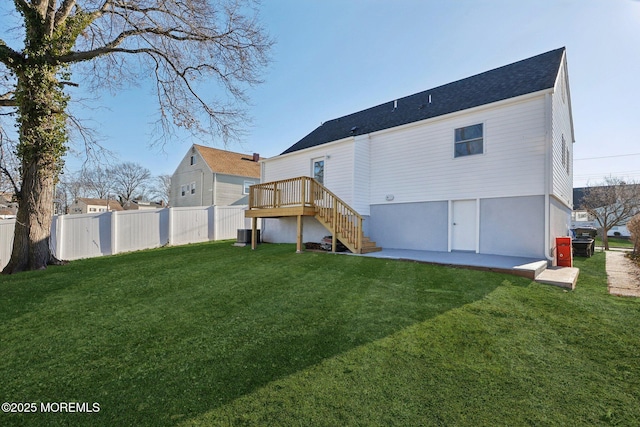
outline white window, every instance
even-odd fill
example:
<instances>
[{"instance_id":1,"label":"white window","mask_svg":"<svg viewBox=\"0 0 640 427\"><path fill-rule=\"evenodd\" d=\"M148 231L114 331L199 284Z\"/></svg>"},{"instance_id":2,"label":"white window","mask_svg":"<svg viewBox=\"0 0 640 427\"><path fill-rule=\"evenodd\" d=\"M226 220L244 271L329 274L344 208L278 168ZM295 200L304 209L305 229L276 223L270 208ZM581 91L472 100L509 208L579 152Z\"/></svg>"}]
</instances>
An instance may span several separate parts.
<instances>
[{"instance_id":1,"label":"white window","mask_svg":"<svg viewBox=\"0 0 640 427\"><path fill-rule=\"evenodd\" d=\"M588 221L588 213L583 211L579 211L575 212L575 221L582 221L584 222Z\"/></svg>"},{"instance_id":2,"label":"white window","mask_svg":"<svg viewBox=\"0 0 640 427\"><path fill-rule=\"evenodd\" d=\"M96 212L96 208L89 208L89 211L92 212Z\"/></svg>"},{"instance_id":3,"label":"white window","mask_svg":"<svg viewBox=\"0 0 640 427\"><path fill-rule=\"evenodd\" d=\"M190 165L195 165L196 163L196 157L195 155L191 155L190 160Z\"/></svg>"},{"instance_id":4,"label":"white window","mask_svg":"<svg viewBox=\"0 0 640 427\"><path fill-rule=\"evenodd\" d=\"M312 172L313 178L321 184L324 184L324 173L325 171L324 158L320 158L322 159L316 159L312 160Z\"/></svg>"},{"instance_id":5,"label":"white window","mask_svg":"<svg viewBox=\"0 0 640 427\"><path fill-rule=\"evenodd\" d=\"M196 183L194 182L192 182L190 186L190 192L191 194L195 194L196 190Z\"/></svg>"},{"instance_id":6,"label":"white window","mask_svg":"<svg viewBox=\"0 0 640 427\"><path fill-rule=\"evenodd\" d=\"M186 194L186 187L188 186L182 185L181 188L181 196L185 196Z\"/></svg>"},{"instance_id":7,"label":"white window","mask_svg":"<svg viewBox=\"0 0 640 427\"><path fill-rule=\"evenodd\" d=\"M243 190L243 194L249 194L250 190L250 186L254 185L256 183L253 181L244 181Z\"/></svg>"},{"instance_id":8,"label":"white window","mask_svg":"<svg viewBox=\"0 0 640 427\"><path fill-rule=\"evenodd\" d=\"M455 129L455 144L454 157L460 157L477 154L483 154L483 124L478 124Z\"/></svg>"}]
</instances>

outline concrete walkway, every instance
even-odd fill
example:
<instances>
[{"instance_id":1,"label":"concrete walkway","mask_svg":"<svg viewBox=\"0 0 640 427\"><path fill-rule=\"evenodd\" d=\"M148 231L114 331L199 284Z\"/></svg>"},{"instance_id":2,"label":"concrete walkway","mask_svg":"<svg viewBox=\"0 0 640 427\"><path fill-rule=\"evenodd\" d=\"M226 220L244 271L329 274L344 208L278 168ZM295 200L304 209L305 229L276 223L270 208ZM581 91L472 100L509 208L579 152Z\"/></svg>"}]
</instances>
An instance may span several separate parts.
<instances>
[{"instance_id":1,"label":"concrete walkway","mask_svg":"<svg viewBox=\"0 0 640 427\"><path fill-rule=\"evenodd\" d=\"M608 290L610 294L620 296L640 297L640 268L627 258L625 251L615 251L611 250L606 252L606 270L607 274Z\"/></svg>"}]
</instances>

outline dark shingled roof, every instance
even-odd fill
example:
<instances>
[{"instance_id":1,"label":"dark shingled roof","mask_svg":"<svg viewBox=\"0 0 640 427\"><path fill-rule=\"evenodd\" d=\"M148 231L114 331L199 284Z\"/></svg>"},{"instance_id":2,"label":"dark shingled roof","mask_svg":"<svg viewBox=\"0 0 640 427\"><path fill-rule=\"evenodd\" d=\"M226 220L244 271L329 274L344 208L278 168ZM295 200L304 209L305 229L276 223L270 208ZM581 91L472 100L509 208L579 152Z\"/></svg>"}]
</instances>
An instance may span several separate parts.
<instances>
[{"instance_id":1,"label":"dark shingled roof","mask_svg":"<svg viewBox=\"0 0 640 427\"><path fill-rule=\"evenodd\" d=\"M320 145L348 137L366 134L499 101L551 88L554 86L565 49L564 47L454 82L399 99L389 102L355 113L325 122L320 126L281 154L285 154Z\"/></svg>"}]
</instances>

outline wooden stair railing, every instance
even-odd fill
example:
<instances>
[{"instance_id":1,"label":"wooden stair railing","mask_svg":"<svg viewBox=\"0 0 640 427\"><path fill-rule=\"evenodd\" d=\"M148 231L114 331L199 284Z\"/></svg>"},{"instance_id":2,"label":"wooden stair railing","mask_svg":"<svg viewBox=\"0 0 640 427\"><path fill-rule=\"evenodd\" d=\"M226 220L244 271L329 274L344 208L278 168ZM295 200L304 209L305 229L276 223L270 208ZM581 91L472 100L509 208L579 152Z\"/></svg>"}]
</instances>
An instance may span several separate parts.
<instances>
[{"instance_id":1,"label":"wooden stair railing","mask_svg":"<svg viewBox=\"0 0 640 427\"><path fill-rule=\"evenodd\" d=\"M304 176L295 178L254 185L250 187L249 209L269 209L284 208L294 206L313 207L315 212L315 218L332 233L333 239L332 250L335 251L336 245L336 239L341 241L351 252L358 254L382 250L363 235L363 218L352 208L324 186L310 177Z\"/></svg>"}]
</instances>

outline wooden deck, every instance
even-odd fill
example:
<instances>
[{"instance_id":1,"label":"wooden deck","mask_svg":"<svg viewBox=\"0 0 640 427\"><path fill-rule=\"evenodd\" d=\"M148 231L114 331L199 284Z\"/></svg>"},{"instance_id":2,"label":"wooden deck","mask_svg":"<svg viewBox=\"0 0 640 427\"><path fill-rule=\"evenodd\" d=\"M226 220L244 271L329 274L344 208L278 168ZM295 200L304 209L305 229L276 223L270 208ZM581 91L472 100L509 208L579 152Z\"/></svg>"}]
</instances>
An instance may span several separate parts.
<instances>
[{"instance_id":1,"label":"wooden deck","mask_svg":"<svg viewBox=\"0 0 640 427\"><path fill-rule=\"evenodd\" d=\"M252 249L256 247L257 218L297 217L297 251L302 252L302 216L312 216L333 234L332 250L335 251L337 240L343 243L351 252L359 254L381 250L363 234L362 228L363 218L352 208L321 184L310 177L301 177L253 185L250 189L249 200L249 210L245 211L245 218L252 218Z\"/></svg>"}]
</instances>

